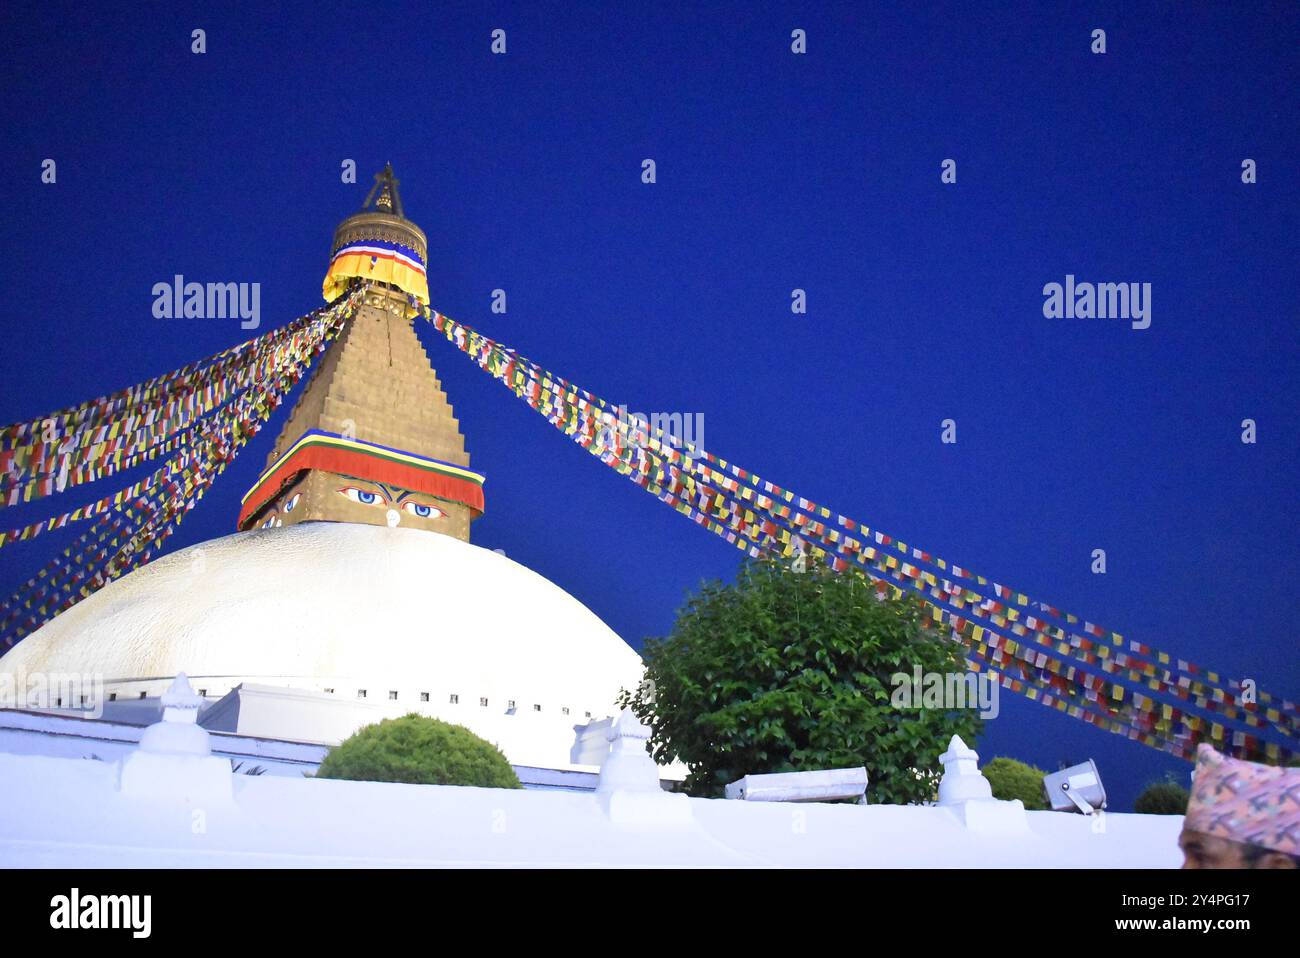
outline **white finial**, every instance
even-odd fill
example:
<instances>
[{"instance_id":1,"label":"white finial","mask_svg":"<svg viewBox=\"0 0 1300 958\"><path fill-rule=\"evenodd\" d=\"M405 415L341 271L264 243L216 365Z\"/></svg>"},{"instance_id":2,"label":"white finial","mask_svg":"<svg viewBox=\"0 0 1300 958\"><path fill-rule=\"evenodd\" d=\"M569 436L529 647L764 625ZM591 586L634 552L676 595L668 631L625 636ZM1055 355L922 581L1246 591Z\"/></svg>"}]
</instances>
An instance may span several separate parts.
<instances>
[{"instance_id":1,"label":"white finial","mask_svg":"<svg viewBox=\"0 0 1300 958\"><path fill-rule=\"evenodd\" d=\"M611 744L609 752L601 767L597 791L661 791L658 768L648 754L646 746L651 732L630 709L623 709L605 733Z\"/></svg>"},{"instance_id":2,"label":"white finial","mask_svg":"<svg viewBox=\"0 0 1300 958\"><path fill-rule=\"evenodd\" d=\"M953 734L948 749L939 759L944 766L944 774L939 786L939 805L955 804L966 801L992 798L991 785L978 768L978 754L967 746L959 736Z\"/></svg>"},{"instance_id":3,"label":"white finial","mask_svg":"<svg viewBox=\"0 0 1300 958\"><path fill-rule=\"evenodd\" d=\"M204 701L202 697L195 692L184 672L179 672L160 700L163 707L162 721L167 722L178 722L188 724L196 724L199 710Z\"/></svg>"},{"instance_id":4,"label":"white finial","mask_svg":"<svg viewBox=\"0 0 1300 958\"><path fill-rule=\"evenodd\" d=\"M631 709L623 709L607 731L606 736L609 741L615 743L614 747L624 751L636 750L638 746L631 743L648 741L651 733L649 728L643 724ZM640 749L644 750L644 745L640 745Z\"/></svg>"},{"instance_id":5,"label":"white finial","mask_svg":"<svg viewBox=\"0 0 1300 958\"><path fill-rule=\"evenodd\" d=\"M966 745L959 735L954 734L950 739L948 750L940 758L941 763L947 764L952 761L963 760L978 761L978 754Z\"/></svg>"},{"instance_id":6,"label":"white finial","mask_svg":"<svg viewBox=\"0 0 1300 958\"><path fill-rule=\"evenodd\" d=\"M162 697L163 713L161 720L145 729L141 736L138 749L125 755L120 762L119 787L124 794L144 796L154 801L171 801L201 808L228 803L233 799L233 779L230 760L211 756L211 736L197 721L203 698L195 693L184 672L178 674Z\"/></svg>"},{"instance_id":7,"label":"white finial","mask_svg":"<svg viewBox=\"0 0 1300 958\"><path fill-rule=\"evenodd\" d=\"M639 826L683 826L693 823L689 800L685 795L667 793L661 788L658 768L646 749L650 731L630 709L624 709L605 733L611 745L600 770L595 796L613 823Z\"/></svg>"},{"instance_id":8,"label":"white finial","mask_svg":"<svg viewBox=\"0 0 1300 958\"><path fill-rule=\"evenodd\" d=\"M196 724L203 699L192 688L185 673L180 672L161 698L163 709L161 720L145 729L140 740L140 750L148 752L205 756L211 753L209 732Z\"/></svg>"},{"instance_id":9,"label":"white finial","mask_svg":"<svg viewBox=\"0 0 1300 958\"><path fill-rule=\"evenodd\" d=\"M938 805L947 807L969 831L1006 836L1026 836L1030 834L1026 813L1022 802L1018 800L998 800L993 797L990 783L978 769L978 755L955 734L950 741L948 750L939 758L944 766L944 773L939 786Z\"/></svg>"}]
</instances>

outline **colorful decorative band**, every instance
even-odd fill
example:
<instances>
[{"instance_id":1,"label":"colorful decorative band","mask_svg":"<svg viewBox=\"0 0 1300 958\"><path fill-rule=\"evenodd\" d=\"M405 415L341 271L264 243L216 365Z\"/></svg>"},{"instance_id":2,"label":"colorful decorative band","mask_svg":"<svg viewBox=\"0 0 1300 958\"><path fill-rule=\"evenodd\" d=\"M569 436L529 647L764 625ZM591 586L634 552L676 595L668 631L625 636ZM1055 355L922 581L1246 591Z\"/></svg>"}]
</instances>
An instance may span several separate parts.
<instances>
[{"instance_id":1,"label":"colorful decorative band","mask_svg":"<svg viewBox=\"0 0 1300 958\"><path fill-rule=\"evenodd\" d=\"M403 264L422 276L426 273L425 265L414 249L397 244L375 240L365 240L344 244L332 256L331 265L346 255L355 254L374 259L394 260Z\"/></svg>"},{"instance_id":2,"label":"colorful decorative band","mask_svg":"<svg viewBox=\"0 0 1300 958\"><path fill-rule=\"evenodd\" d=\"M480 516L484 510L483 475L453 464L318 430L309 430L264 473L243 497L238 523L240 531L248 528L258 512L303 471L314 469L380 482L463 504Z\"/></svg>"},{"instance_id":3,"label":"colorful decorative band","mask_svg":"<svg viewBox=\"0 0 1300 958\"><path fill-rule=\"evenodd\" d=\"M425 265L413 249L378 240L365 240L349 243L340 248L333 256L323 284L323 296L328 301L332 301L344 293L354 279L387 284L403 291L420 303L427 305L429 298ZM407 309L407 316L417 315L417 307Z\"/></svg>"}]
</instances>

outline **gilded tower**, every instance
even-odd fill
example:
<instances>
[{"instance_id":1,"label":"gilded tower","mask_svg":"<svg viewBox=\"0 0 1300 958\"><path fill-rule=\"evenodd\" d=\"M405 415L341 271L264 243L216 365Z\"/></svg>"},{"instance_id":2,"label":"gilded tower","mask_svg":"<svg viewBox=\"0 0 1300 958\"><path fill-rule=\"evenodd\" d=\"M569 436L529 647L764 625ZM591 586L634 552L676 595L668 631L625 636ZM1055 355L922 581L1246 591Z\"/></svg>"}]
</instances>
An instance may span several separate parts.
<instances>
[{"instance_id":1,"label":"gilded tower","mask_svg":"<svg viewBox=\"0 0 1300 958\"><path fill-rule=\"evenodd\" d=\"M457 420L411 322L428 303L426 234L403 214L397 179L389 165L379 174L361 210L340 223L334 235L324 289L325 300L333 300L358 284L365 284L364 301L327 352L292 411L268 459L266 469L243 499L238 528L268 528L314 521L348 522L428 530L468 541L470 524L483 510L482 476L469 469L470 461Z\"/></svg>"}]
</instances>

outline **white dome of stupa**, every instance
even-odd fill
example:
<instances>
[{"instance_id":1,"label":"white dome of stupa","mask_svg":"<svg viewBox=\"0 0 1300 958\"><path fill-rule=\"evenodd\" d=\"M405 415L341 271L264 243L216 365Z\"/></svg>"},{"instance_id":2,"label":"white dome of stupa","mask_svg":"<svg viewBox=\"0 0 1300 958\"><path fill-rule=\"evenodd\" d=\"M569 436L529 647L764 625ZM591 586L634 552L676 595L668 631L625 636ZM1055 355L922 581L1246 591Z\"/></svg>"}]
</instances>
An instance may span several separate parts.
<instances>
[{"instance_id":1,"label":"white dome of stupa","mask_svg":"<svg viewBox=\"0 0 1300 958\"><path fill-rule=\"evenodd\" d=\"M498 741L501 716L512 715L531 724L546 718L570 729L611 714L620 689L636 687L642 676L641 658L592 612L552 582L499 553L448 536L415 530L338 522L316 522L235 534L193 546L159 559L103 588L36 631L0 659L0 672L96 675L103 677L105 692L118 700L157 696L182 670L212 700L242 683L302 690L389 709L416 710L454 719Z\"/></svg>"}]
</instances>

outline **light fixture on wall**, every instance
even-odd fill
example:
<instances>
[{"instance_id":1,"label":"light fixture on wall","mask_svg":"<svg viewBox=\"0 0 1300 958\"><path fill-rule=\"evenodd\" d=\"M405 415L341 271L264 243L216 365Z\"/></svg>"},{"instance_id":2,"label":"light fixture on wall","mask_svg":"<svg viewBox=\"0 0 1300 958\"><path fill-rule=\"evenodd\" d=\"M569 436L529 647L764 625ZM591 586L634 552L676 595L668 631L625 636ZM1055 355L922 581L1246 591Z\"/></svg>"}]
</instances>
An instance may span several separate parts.
<instances>
[{"instance_id":1,"label":"light fixture on wall","mask_svg":"<svg viewBox=\"0 0 1300 958\"><path fill-rule=\"evenodd\" d=\"M1106 794L1094 761L1090 760L1044 776L1044 787L1053 811L1078 811L1088 816L1106 807Z\"/></svg>"}]
</instances>

